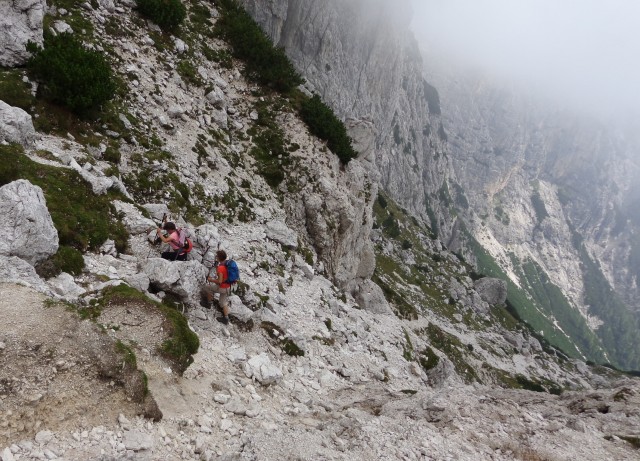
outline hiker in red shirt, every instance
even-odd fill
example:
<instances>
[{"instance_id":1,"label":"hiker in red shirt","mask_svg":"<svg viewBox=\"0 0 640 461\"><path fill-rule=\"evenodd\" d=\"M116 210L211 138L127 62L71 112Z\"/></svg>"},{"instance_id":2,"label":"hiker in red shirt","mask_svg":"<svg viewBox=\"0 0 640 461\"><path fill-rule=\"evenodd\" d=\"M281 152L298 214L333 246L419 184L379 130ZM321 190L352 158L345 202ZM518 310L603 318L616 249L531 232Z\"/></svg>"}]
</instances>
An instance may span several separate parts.
<instances>
[{"instance_id":1,"label":"hiker in red shirt","mask_svg":"<svg viewBox=\"0 0 640 461\"><path fill-rule=\"evenodd\" d=\"M218 321L226 325L229 323L229 306L228 297L230 293L230 289L231 285L227 282L228 278L228 273L226 265L227 255L224 250L218 250L216 253L216 260L217 264L216 269L216 277L207 276L207 282L212 283L206 285L203 289L203 293L206 297L207 301L205 307L210 308L215 293L219 293L219 303L223 312L223 317L217 317Z\"/></svg>"}]
</instances>

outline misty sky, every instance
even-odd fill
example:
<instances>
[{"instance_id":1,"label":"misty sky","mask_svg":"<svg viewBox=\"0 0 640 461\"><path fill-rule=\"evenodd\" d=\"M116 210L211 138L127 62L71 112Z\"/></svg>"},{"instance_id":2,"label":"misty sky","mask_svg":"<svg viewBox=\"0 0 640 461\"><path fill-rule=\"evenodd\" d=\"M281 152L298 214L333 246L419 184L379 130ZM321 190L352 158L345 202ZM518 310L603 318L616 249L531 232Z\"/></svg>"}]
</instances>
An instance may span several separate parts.
<instances>
[{"instance_id":1,"label":"misty sky","mask_svg":"<svg viewBox=\"0 0 640 461\"><path fill-rule=\"evenodd\" d=\"M606 115L613 113L620 115L629 111L640 113L640 0L412 0L415 12L413 30L425 49L458 62L479 66L483 71L530 85L563 102L585 109L603 110Z\"/></svg>"}]
</instances>

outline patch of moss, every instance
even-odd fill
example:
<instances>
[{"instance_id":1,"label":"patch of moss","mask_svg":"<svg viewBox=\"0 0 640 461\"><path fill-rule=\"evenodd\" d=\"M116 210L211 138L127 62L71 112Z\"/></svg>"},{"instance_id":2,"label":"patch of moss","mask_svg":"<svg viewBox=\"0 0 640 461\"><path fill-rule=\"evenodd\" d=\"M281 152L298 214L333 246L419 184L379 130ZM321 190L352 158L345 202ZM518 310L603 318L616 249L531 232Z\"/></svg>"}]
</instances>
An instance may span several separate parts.
<instances>
[{"instance_id":1,"label":"patch of moss","mask_svg":"<svg viewBox=\"0 0 640 461\"><path fill-rule=\"evenodd\" d=\"M408 389L403 389L399 391L401 392L408 395L414 395L419 391Z\"/></svg>"},{"instance_id":2,"label":"patch of moss","mask_svg":"<svg viewBox=\"0 0 640 461\"><path fill-rule=\"evenodd\" d=\"M620 435L618 435L619 438L631 444L636 448L640 449L640 437L636 436Z\"/></svg>"},{"instance_id":3,"label":"patch of moss","mask_svg":"<svg viewBox=\"0 0 640 461\"><path fill-rule=\"evenodd\" d=\"M126 285L122 285L106 288L99 303L102 307L110 303L124 303L135 301L143 304L150 308L157 309L162 313L165 319L164 327L169 337L160 345L160 353L173 362L181 374L193 361L193 356L199 349L199 338L189 327L187 320L175 306L155 302L142 293Z\"/></svg>"},{"instance_id":4,"label":"patch of moss","mask_svg":"<svg viewBox=\"0 0 640 461\"><path fill-rule=\"evenodd\" d=\"M46 260L40 263L36 267L36 271L38 275L46 279L57 276L62 272L65 272L75 276L80 275L85 266L84 260L81 252L72 247L66 246L60 246L57 252L52 256Z\"/></svg>"},{"instance_id":5,"label":"patch of moss","mask_svg":"<svg viewBox=\"0 0 640 461\"><path fill-rule=\"evenodd\" d=\"M268 335L287 355L294 356L305 356L305 351L300 348L290 339L285 337L285 333L278 326L271 322L263 321L260 326Z\"/></svg>"},{"instance_id":6,"label":"patch of moss","mask_svg":"<svg viewBox=\"0 0 640 461\"><path fill-rule=\"evenodd\" d=\"M133 368L137 368L137 359L135 353L132 348L126 345L121 341L117 340L115 344L115 348L117 352L123 356L124 362Z\"/></svg>"},{"instance_id":7,"label":"patch of moss","mask_svg":"<svg viewBox=\"0 0 640 461\"><path fill-rule=\"evenodd\" d=\"M28 83L24 83L22 80L24 73L23 71L16 69L8 69L4 70L0 70L0 100L12 106L18 107L26 111L30 111L31 106L34 104L35 99L31 94L31 87Z\"/></svg>"},{"instance_id":8,"label":"patch of moss","mask_svg":"<svg viewBox=\"0 0 640 461\"><path fill-rule=\"evenodd\" d=\"M418 356L418 361L422 368L426 372L436 367L439 363L440 359L434 352L430 347L427 347L421 351Z\"/></svg>"}]
</instances>

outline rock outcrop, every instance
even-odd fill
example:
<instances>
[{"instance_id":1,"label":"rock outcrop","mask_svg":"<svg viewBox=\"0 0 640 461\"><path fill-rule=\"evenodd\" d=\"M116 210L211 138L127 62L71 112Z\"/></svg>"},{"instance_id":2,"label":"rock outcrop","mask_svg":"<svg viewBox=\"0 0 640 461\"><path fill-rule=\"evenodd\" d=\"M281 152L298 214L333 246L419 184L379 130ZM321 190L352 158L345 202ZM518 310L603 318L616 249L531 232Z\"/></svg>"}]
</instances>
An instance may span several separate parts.
<instances>
[{"instance_id":1,"label":"rock outcrop","mask_svg":"<svg viewBox=\"0 0 640 461\"><path fill-rule=\"evenodd\" d=\"M3 237L0 241L0 254L7 256L17 256L33 265L56 253L58 249L58 234L47 208L45 199L41 188L25 180L18 180L0 187L0 214L3 218L0 224L0 233Z\"/></svg>"},{"instance_id":2,"label":"rock outcrop","mask_svg":"<svg viewBox=\"0 0 640 461\"><path fill-rule=\"evenodd\" d=\"M3 0L0 4L0 66L11 67L24 64L29 56L26 46L29 41L42 45L43 37L43 21L46 5L46 0Z\"/></svg>"},{"instance_id":3,"label":"rock outcrop","mask_svg":"<svg viewBox=\"0 0 640 461\"><path fill-rule=\"evenodd\" d=\"M0 142L16 143L26 147L31 145L35 138L35 131L31 116L21 108L11 106L0 100Z\"/></svg>"},{"instance_id":4,"label":"rock outcrop","mask_svg":"<svg viewBox=\"0 0 640 461\"><path fill-rule=\"evenodd\" d=\"M142 270L149 278L151 286L156 290L160 290L174 294L186 301L196 302L199 298L200 289L205 282L205 278L207 274L207 270L199 261L170 261L159 258L150 258L143 265Z\"/></svg>"},{"instance_id":5,"label":"rock outcrop","mask_svg":"<svg viewBox=\"0 0 640 461\"><path fill-rule=\"evenodd\" d=\"M500 305L505 303L507 298L507 284L504 280L488 277L484 277L474 283L474 288L478 293L483 301L484 301L491 305Z\"/></svg>"}]
</instances>

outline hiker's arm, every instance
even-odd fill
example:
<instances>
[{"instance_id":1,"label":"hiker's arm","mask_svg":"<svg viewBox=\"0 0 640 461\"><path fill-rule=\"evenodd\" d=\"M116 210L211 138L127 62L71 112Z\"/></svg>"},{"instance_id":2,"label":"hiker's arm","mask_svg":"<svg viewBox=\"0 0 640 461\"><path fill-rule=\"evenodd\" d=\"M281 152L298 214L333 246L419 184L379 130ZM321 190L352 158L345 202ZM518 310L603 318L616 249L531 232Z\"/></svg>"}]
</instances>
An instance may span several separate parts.
<instances>
[{"instance_id":1,"label":"hiker's arm","mask_svg":"<svg viewBox=\"0 0 640 461\"><path fill-rule=\"evenodd\" d=\"M223 276L222 271L217 271L217 278L209 277L207 279L215 284L220 285L222 282L223 284Z\"/></svg>"},{"instance_id":2,"label":"hiker's arm","mask_svg":"<svg viewBox=\"0 0 640 461\"><path fill-rule=\"evenodd\" d=\"M171 234L167 236L163 235L161 227L157 229L157 234L160 239L161 239L163 243L168 243L173 240L171 236Z\"/></svg>"}]
</instances>

